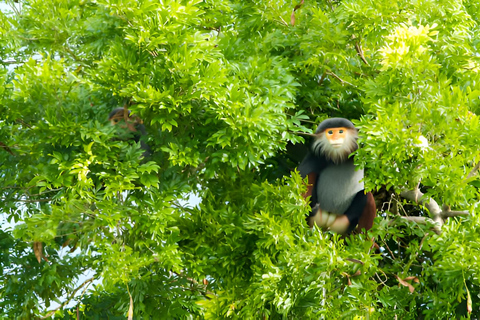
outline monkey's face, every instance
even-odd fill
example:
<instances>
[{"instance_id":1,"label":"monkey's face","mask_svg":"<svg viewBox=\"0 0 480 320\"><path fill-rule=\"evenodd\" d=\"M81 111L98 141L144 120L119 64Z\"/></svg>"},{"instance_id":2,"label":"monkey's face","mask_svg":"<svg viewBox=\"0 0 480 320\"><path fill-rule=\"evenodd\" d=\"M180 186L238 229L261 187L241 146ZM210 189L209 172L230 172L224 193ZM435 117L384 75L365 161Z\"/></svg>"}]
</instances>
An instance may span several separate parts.
<instances>
[{"instance_id":1,"label":"monkey's face","mask_svg":"<svg viewBox=\"0 0 480 320\"><path fill-rule=\"evenodd\" d=\"M124 116L124 111L123 109L119 109L118 111L109 117L109 122L110 120L111 125L117 125L122 128L124 128L132 132L136 132L137 131L136 127L137 125L142 123L142 121L136 116L135 115L131 116L127 115L127 117Z\"/></svg>"},{"instance_id":2,"label":"monkey's face","mask_svg":"<svg viewBox=\"0 0 480 320\"><path fill-rule=\"evenodd\" d=\"M346 160L351 153L357 149L357 145L356 141L357 137L357 130L344 127L336 127L334 128L328 128L317 134L317 137L313 143L312 148L313 153L319 157L323 156L335 163L340 163Z\"/></svg>"},{"instance_id":3,"label":"monkey's face","mask_svg":"<svg viewBox=\"0 0 480 320\"><path fill-rule=\"evenodd\" d=\"M137 131L135 127L135 122L134 122L129 119L128 118L126 122L123 118L121 119L111 119L110 121L111 125L117 125L122 128L125 128L132 132L136 132Z\"/></svg>"},{"instance_id":4,"label":"monkey's face","mask_svg":"<svg viewBox=\"0 0 480 320\"><path fill-rule=\"evenodd\" d=\"M325 131L325 135L328 140L332 146L332 147L337 148L341 148L344 143L347 136L347 128L343 127L339 127L341 128L334 128L328 129Z\"/></svg>"}]
</instances>

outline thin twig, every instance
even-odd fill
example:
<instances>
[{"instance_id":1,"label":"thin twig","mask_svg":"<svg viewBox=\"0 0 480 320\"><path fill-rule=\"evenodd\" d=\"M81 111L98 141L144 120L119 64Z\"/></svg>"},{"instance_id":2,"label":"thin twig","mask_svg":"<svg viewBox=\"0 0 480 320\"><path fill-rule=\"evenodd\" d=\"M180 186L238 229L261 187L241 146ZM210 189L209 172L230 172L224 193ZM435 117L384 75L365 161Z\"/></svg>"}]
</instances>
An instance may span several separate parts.
<instances>
[{"instance_id":1,"label":"thin twig","mask_svg":"<svg viewBox=\"0 0 480 320\"><path fill-rule=\"evenodd\" d=\"M59 306L57 308L50 311L43 317L39 319L44 319L48 318L53 315L56 311L62 308L70 302L74 297L77 291L87 284L88 284L94 281L95 279L95 277L93 277L86 280L71 293L65 302L64 302Z\"/></svg>"},{"instance_id":2,"label":"thin twig","mask_svg":"<svg viewBox=\"0 0 480 320\"><path fill-rule=\"evenodd\" d=\"M29 194L28 196L30 197L43 195L47 193L58 191L64 189L62 188L56 188L58 189L53 189L47 190L37 194Z\"/></svg>"},{"instance_id":3,"label":"thin twig","mask_svg":"<svg viewBox=\"0 0 480 320\"><path fill-rule=\"evenodd\" d=\"M389 247L385 240L383 240L384 244L394 260L397 258L395 256Z\"/></svg>"},{"instance_id":4,"label":"thin twig","mask_svg":"<svg viewBox=\"0 0 480 320\"><path fill-rule=\"evenodd\" d=\"M385 276L386 278L386 280L382 280L378 274L379 273L375 273L376 276L382 285L385 285L388 280L388 277L384 272L380 270Z\"/></svg>"},{"instance_id":5,"label":"thin twig","mask_svg":"<svg viewBox=\"0 0 480 320\"><path fill-rule=\"evenodd\" d=\"M82 300L85 293L89 286L92 282L91 282L87 285L86 285L81 294L79 300L78 298L79 303L77 305L77 319L81 319L79 317L79 311L80 301Z\"/></svg>"},{"instance_id":6,"label":"thin twig","mask_svg":"<svg viewBox=\"0 0 480 320\"><path fill-rule=\"evenodd\" d=\"M15 3L19 3L16 1L15 2L10 4L10 6L17 16L20 16L20 12L16 6Z\"/></svg>"},{"instance_id":7,"label":"thin twig","mask_svg":"<svg viewBox=\"0 0 480 320\"><path fill-rule=\"evenodd\" d=\"M360 42L356 42L358 43L355 43L355 48L362 61L368 66L369 66L369 64L365 58L363 52L362 48L361 47Z\"/></svg>"},{"instance_id":8,"label":"thin twig","mask_svg":"<svg viewBox=\"0 0 480 320\"><path fill-rule=\"evenodd\" d=\"M475 175L476 175L477 172L480 168L480 160L470 172L465 179L466 180L467 180L471 178Z\"/></svg>"},{"instance_id":9,"label":"thin twig","mask_svg":"<svg viewBox=\"0 0 480 320\"><path fill-rule=\"evenodd\" d=\"M347 84L356 88L356 86L349 82L342 79L337 75L331 71L329 71L326 73L332 76L337 79L337 80L341 82L342 86L344 84Z\"/></svg>"},{"instance_id":10,"label":"thin twig","mask_svg":"<svg viewBox=\"0 0 480 320\"><path fill-rule=\"evenodd\" d=\"M170 271L170 274L176 276L176 277L185 279L190 282L191 285L194 285L198 287L204 287L202 288L206 290L204 291L200 291L200 293L204 296L208 298L207 294L208 295L215 295L214 293L206 289L207 287L207 285L203 284L201 284L196 280L192 278L183 275L183 274L172 271ZM194 288L184 288L191 291L195 291ZM174 282L179 281L175 279L175 280L171 281Z\"/></svg>"},{"instance_id":11,"label":"thin twig","mask_svg":"<svg viewBox=\"0 0 480 320\"><path fill-rule=\"evenodd\" d=\"M52 199L42 199L30 200L26 200L14 199L14 202L30 203L41 202L48 202L54 200ZM0 199L3 201L7 200L4 198L5 199Z\"/></svg>"},{"instance_id":12,"label":"thin twig","mask_svg":"<svg viewBox=\"0 0 480 320\"><path fill-rule=\"evenodd\" d=\"M14 156L15 156L15 155L9 146L8 146L2 142L0 142L0 148L4 149L7 152Z\"/></svg>"},{"instance_id":13,"label":"thin twig","mask_svg":"<svg viewBox=\"0 0 480 320\"><path fill-rule=\"evenodd\" d=\"M283 19L284 18L280 16L279 19L281 20L274 20L276 21L280 21L281 23L282 24L288 27L289 26L287 22Z\"/></svg>"},{"instance_id":14,"label":"thin twig","mask_svg":"<svg viewBox=\"0 0 480 320\"><path fill-rule=\"evenodd\" d=\"M16 64L22 64L26 62L22 61L19 61L21 62L14 60L3 60L2 59L1 64L5 65Z\"/></svg>"}]
</instances>

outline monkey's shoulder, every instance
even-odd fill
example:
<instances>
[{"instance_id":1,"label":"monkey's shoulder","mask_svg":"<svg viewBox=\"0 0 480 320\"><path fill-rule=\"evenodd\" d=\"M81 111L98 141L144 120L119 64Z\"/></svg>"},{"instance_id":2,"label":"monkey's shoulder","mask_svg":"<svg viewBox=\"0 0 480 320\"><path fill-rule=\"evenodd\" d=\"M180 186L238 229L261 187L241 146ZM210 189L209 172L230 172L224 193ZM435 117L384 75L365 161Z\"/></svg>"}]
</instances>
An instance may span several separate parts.
<instances>
[{"instance_id":1,"label":"monkey's shoulder","mask_svg":"<svg viewBox=\"0 0 480 320\"><path fill-rule=\"evenodd\" d=\"M321 171L329 164L329 160L328 160L323 156L320 157L309 152L302 161L298 167L298 170L303 178L304 178L309 174L313 172L315 173L319 173Z\"/></svg>"}]
</instances>

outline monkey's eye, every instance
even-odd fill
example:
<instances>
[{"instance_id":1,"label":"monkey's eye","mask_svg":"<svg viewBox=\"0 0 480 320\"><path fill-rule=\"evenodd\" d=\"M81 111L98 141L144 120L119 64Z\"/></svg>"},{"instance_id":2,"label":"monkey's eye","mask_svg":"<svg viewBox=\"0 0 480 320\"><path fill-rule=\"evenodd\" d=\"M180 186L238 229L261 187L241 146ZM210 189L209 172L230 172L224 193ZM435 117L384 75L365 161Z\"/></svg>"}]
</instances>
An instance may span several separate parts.
<instances>
[{"instance_id":1,"label":"monkey's eye","mask_svg":"<svg viewBox=\"0 0 480 320\"><path fill-rule=\"evenodd\" d=\"M327 131L328 134L331 135L333 134L333 130L331 130Z\"/></svg>"},{"instance_id":2,"label":"monkey's eye","mask_svg":"<svg viewBox=\"0 0 480 320\"><path fill-rule=\"evenodd\" d=\"M113 121L116 123L120 122L119 121L119 119L114 119Z\"/></svg>"},{"instance_id":3,"label":"monkey's eye","mask_svg":"<svg viewBox=\"0 0 480 320\"><path fill-rule=\"evenodd\" d=\"M344 133L344 130L339 130L339 132L340 134Z\"/></svg>"}]
</instances>

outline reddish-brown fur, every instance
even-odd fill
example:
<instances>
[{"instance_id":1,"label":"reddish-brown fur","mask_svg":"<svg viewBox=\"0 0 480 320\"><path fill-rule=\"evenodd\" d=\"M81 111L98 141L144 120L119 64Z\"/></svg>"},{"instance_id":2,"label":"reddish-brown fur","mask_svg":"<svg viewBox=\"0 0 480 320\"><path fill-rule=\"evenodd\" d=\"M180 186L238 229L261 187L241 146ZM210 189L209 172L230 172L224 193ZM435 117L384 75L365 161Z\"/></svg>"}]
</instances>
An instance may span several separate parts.
<instances>
[{"instance_id":1,"label":"reddish-brown fur","mask_svg":"<svg viewBox=\"0 0 480 320\"><path fill-rule=\"evenodd\" d=\"M362 213L362 215L360 216L357 228L358 231L361 231L362 229L369 230L373 225L374 218L376 217L376 206L374 198L372 193L368 191L367 196L367 201Z\"/></svg>"},{"instance_id":2,"label":"reddish-brown fur","mask_svg":"<svg viewBox=\"0 0 480 320\"><path fill-rule=\"evenodd\" d=\"M303 196L305 199L312 195L313 190L315 181L316 181L318 174L314 172L312 172L307 175L308 178L307 181L307 190L305 194Z\"/></svg>"}]
</instances>

